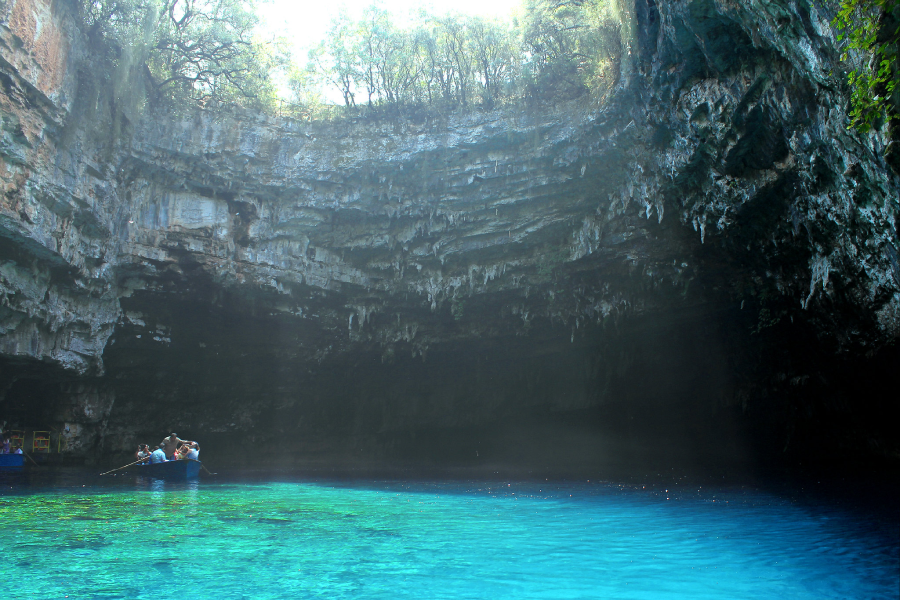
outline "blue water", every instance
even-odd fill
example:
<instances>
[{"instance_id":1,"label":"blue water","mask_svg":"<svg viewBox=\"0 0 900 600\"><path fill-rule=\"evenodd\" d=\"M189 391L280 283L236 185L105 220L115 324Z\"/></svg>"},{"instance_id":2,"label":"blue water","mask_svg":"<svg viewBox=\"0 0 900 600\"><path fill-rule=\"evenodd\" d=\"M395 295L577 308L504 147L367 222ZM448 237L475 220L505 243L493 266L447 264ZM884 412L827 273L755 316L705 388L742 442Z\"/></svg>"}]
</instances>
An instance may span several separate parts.
<instances>
[{"instance_id":1,"label":"blue water","mask_svg":"<svg viewBox=\"0 0 900 600\"><path fill-rule=\"evenodd\" d=\"M127 478L102 480L84 475L50 487L0 478L0 542L5 558L0 564L0 590L19 598L171 598L175 593L191 600L246 598L473 598L761 599L897 598L900 587L898 516L882 502L867 503L797 487L776 492L743 487L717 488L682 481L670 484L466 482L317 482L284 480L218 481L214 478L178 484Z\"/></svg>"}]
</instances>

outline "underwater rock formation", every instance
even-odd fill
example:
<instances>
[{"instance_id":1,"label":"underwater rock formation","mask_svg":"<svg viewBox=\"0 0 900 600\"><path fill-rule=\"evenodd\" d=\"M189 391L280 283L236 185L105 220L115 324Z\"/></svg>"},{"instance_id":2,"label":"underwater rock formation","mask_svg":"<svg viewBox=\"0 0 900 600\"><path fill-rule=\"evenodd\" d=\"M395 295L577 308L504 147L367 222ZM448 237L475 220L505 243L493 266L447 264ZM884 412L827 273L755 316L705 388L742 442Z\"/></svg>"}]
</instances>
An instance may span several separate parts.
<instances>
[{"instance_id":1,"label":"underwater rock formation","mask_svg":"<svg viewBox=\"0 0 900 600\"><path fill-rule=\"evenodd\" d=\"M128 449L141 437L171 430L214 439L223 452L235 434L305 456L420 456L437 443L436 459L500 453L493 430L520 422L523 431L552 422L595 421L605 436L585 434L584 454L607 455L622 432L644 427L659 439L691 440L697 457L710 455L703 436L725 445L736 419L769 448L789 448L807 432L851 413L862 420L841 434L840 451L895 452L877 422L887 405L847 403L855 372L881 377L900 329L900 265L897 251L898 177L884 161L885 133L862 136L846 129L846 100L830 18L813 2L635 1L637 37L629 66L609 99L586 97L563 104L315 122L199 111L181 117L150 112L132 122L92 93L92 56L69 4L44 0L9 0L0 6L0 187L0 409L13 419L69 426L70 447L83 454Z\"/></svg>"}]
</instances>

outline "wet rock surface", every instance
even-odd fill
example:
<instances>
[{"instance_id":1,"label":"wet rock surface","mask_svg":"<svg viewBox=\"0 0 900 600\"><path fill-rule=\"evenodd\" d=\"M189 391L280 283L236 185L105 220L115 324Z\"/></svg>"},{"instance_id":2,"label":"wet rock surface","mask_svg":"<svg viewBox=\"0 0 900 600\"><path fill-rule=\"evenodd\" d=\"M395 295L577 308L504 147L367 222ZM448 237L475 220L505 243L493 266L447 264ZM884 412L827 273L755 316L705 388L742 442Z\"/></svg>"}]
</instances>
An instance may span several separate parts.
<instances>
[{"instance_id":1,"label":"wet rock surface","mask_svg":"<svg viewBox=\"0 0 900 600\"><path fill-rule=\"evenodd\" d=\"M617 460L750 461L761 456L892 456L898 440L884 419L898 410L881 393L897 357L894 342L900 330L900 267L897 250L898 178L883 159L887 135L849 132L830 16L811 3L636 0L638 32L633 67L607 103L585 98L567 104L472 112L430 118L394 117L305 123L253 115L198 112L182 117L149 112L138 122L110 122L116 112L88 105L91 55L66 4L20 0L0 4L0 109L0 410L8 421L63 429L73 451L89 457L125 450L173 429L237 460L254 443L257 457L291 456L293 460L399 460L606 464Z\"/></svg>"}]
</instances>

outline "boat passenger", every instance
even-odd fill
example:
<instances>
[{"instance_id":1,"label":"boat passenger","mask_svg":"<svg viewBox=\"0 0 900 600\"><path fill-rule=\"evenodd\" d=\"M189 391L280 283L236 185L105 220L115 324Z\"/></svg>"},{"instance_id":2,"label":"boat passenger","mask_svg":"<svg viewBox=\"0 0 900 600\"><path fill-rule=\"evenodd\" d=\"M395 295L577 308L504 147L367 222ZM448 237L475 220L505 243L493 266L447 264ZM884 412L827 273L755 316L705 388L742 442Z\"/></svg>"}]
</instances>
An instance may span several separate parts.
<instances>
[{"instance_id":1,"label":"boat passenger","mask_svg":"<svg viewBox=\"0 0 900 600\"><path fill-rule=\"evenodd\" d=\"M151 454L149 450L149 446L146 444L140 444L136 453L135 456L138 461L145 462L149 458Z\"/></svg>"},{"instance_id":2,"label":"boat passenger","mask_svg":"<svg viewBox=\"0 0 900 600\"><path fill-rule=\"evenodd\" d=\"M181 460L186 458L190 447L189 442L185 442L184 444L179 447L175 454L175 459Z\"/></svg>"},{"instance_id":3,"label":"boat passenger","mask_svg":"<svg viewBox=\"0 0 900 600\"><path fill-rule=\"evenodd\" d=\"M195 441L190 442L190 447L186 455L186 458L195 460L199 460L199 444Z\"/></svg>"},{"instance_id":4,"label":"boat passenger","mask_svg":"<svg viewBox=\"0 0 900 600\"><path fill-rule=\"evenodd\" d=\"M10 439L7 433L3 434L2 446L0 446L0 454L10 454Z\"/></svg>"},{"instance_id":5,"label":"boat passenger","mask_svg":"<svg viewBox=\"0 0 900 600\"><path fill-rule=\"evenodd\" d=\"M150 458L150 463L152 464L161 463L166 461L166 457L161 445L151 453Z\"/></svg>"},{"instance_id":6,"label":"boat passenger","mask_svg":"<svg viewBox=\"0 0 900 600\"><path fill-rule=\"evenodd\" d=\"M16 446L16 447L13 453L14 454L20 455L23 454L23 451L21 446Z\"/></svg>"},{"instance_id":7,"label":"boat passenger","mask_svg":"<svg viewBox=\"0 0 900 600\"><path fill-rule=\"evenodd\" d=\"M164 452L167 460L172 460L179 446L185 442L178 437L177 434L173 432L167 437L163 439L160 445Z\"/></svg>"}]
</instances>

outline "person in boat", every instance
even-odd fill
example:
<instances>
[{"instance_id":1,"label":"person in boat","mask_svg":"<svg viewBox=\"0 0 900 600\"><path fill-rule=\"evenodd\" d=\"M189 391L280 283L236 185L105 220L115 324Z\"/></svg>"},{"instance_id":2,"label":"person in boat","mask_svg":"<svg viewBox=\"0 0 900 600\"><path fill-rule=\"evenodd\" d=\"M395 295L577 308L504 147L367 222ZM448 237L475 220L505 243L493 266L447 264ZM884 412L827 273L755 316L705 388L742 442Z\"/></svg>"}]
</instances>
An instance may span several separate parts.
<instances>
[{"instance_id":1,"label":"person in boat","mask_svg":"<svg viewBox=\"0 0 900 600\"><path fill-rule=\"evenodd\" d=\"M180 460L183 459L198 459L199 453L199 447L195 441L186 441L178 450L175 457Z\"/></svg>"},{"instance_id":2,"label":"person in boat","mask_svg":"<svg viewBox=\"0 0 900 600\"><path fill-rule=\"evenodd\" d=\"M176 452L174 457L176 460L180 460L185 459L189 448L189 444L190 443L186 442L180 446Z\"/></svg>"},{"instance_id":3,"label":"person in boat","mask_svg":"<svg viewBox=\"0 0 900 600\"><path fill-rule=\"evenodd\" d=\"M164 451L161 445L150 454L150 463L152 464L161 463L166 461L166 456Z\"/></svg>"},{"instance_id":4,"label":"person in boat","mask_svg":"<svg viewBox=\"0 0 900 600\"><path fill-rule=\"evenodd\" d=\"M195 441L191 441L187 450L185 457L188 459L199 460L199 444Z\"/></svg>"},{"instance_id":5,"label":"person in boat","mask_svg":"<svg viewBox=\"0 0 900 600\"><path fill-rule=\"evenodd\" d=\"M16 447L13 453L14 454L20 455L23 454L23 451L21 446L16 446Z\"/></svg>"},{"instance_id":6,"label":"person in boat","mask_svg":"<svg viewBox=\"0 0 900 600\"><path fill-rule=\"evenodd\" d=\"M4 433L2 437L2 445L0 445L0 454L10 454L10 439L8 434Z\"/></svg>"},{"instance_id":7,"label":"person in boat","mask_svg":"<svg viewBox=\"0 0 900 600\"><path fill-rule=\"evenodd\" d=\"M138 449L134 457L139 461L145 462L150 458L151 454L149 450L149 446L146 444L142 444L138 446Z\"/></svg>"},{"instance_id":8,"label":"person in boat","mask_svg":"<svg viewBox=\"0 0 900 600\"><path fill-rule=\"evenodd\" d=\"M175 458L176 451L185 441L178 438L177 434L173 432L167 437L163 439L160 445L164 452L167 460L171 460Z\"/></svg>"}]
</instances>

